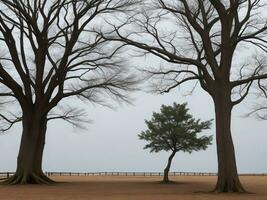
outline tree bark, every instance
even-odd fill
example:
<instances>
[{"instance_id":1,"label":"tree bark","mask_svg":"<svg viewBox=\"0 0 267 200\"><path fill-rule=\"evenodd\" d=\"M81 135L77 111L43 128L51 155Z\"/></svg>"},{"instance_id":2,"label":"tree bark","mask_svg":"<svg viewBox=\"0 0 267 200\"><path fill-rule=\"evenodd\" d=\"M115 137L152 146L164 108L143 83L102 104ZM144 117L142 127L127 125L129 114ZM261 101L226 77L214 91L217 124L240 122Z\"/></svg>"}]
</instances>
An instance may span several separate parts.
<instances>
[{"instance_id":1,"label":"tree bark","mask_svg":"<svg viewBox=\"0 0 267 200\"><path fill-rule=\"evenodd\" d=\"M216 128L217 157L218 161L218 175L217 182L216 186L214 190L216 192L245 192L244 188L243 188L239 179L237 170L234 146L231 134L231 114L233 106L231 100L231 92L226 88L217 88L217 94L213 98L215 106Z\"/></svg>"},{"instance_id":2,"label":"tree bark","mask_svg":"<svg viewBox=\"0 0 267 200\"><path fill-rule=\"evenodd\" d=\"M45 139L47 122L47 118L43 116L39 116L37 112L37 114L24 114L22 122L23 129L20 147L18 156L17 161L17 168L14 176L10 177L5 183L10 184L46 184L54 182L48 178L42 171L42 164L43 152L45 143Z\"/></svg>"},{"instance_id":3,"label":"tree bark","mask_svg":"<svg viewBox=\"0 0 267 200\"><path fill-rule=\"evenodd\" d=\"M167 165L165 169L164 170L164 174L163 181L161 182L165 183L169 183L170 181L168 176L172 161L176 153L174 150L170 156L169 156Z\"/></svg>"}]
</instances>

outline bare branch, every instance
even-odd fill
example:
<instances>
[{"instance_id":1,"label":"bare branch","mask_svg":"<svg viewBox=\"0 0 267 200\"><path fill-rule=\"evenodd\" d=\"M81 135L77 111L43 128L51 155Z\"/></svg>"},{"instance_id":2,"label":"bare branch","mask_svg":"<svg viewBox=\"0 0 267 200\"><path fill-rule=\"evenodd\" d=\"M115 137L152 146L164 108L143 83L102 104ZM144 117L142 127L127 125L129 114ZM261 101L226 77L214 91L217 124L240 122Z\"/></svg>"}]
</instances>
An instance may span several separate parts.
<instances>
[{"instance_id":1,"label":"bare branch","mask_svg":"<svg viewBox=\"0 0 267 200\"><path fill-rule=\"evenodd\" d=\"M109 41L105 39L100 31L104 27L103 19L108 18L114 18L114 13L119 14L133 12L135 6L140 2L137 0L94 0L90 1L84 0L74 1L68 0L52 1L35 0L37 1L23 1L25 0L11 1L4 0L0 2L0 43L4 53L0 57L0 83L6 87L10 93L0 91L0 97L15 97L22 109L23 113L39 112L40 116L46 116L63 99L67 97L76 96L85 100L102 103L107 97L111 97L117 101L129 101L128 92L135 89L134 85L138 82L134 74L131 74L125 66L126 64L122 55L125 50L123 49L124 45L117 42ZM56 119L61 118L74 124L74 115L79 115L78 110L68 109L61 115L54 115L50 119Z\"/></svg>"}]
</instances>

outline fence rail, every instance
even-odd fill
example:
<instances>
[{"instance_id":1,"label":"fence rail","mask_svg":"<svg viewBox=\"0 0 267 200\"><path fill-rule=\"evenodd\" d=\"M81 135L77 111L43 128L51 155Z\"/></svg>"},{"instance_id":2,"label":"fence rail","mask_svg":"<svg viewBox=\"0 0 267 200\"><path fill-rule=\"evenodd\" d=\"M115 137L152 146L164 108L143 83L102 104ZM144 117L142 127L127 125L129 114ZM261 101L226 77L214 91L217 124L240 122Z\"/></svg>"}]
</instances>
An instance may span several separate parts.
<instances>
[{"instance_id":1,"label":"fence rail","mask_svg":"<svg viewBox=\"0 0 267 200\"><path fill-rule=\"evenodd\" d=\"M48 176L163 176L163 172L88 172L84 173L76 172L46 172L44 173ZM169 175L172 176L217 176L217 173L207 172L169 172ZM15 172L0 172L0 180L6 179L15 174L13 173ZM267 176L267 173L242 173L238 175L241 176Z\"/></svg>"}]
</instances>

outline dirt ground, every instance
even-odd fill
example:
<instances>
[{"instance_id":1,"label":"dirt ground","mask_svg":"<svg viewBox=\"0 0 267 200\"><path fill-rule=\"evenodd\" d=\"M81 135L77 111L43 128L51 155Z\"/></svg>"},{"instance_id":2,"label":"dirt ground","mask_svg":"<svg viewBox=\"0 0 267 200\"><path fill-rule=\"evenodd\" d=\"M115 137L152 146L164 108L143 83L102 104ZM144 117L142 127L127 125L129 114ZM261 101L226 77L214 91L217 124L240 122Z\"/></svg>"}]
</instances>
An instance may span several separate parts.
<instances>
[{"instance_id":1,"label":"dirt ground","mask_svg":"<svg viewBox=\"0 0 267 200\"><path fill-rule=\"evenodd\" d=\"M246 189L253 194L217 194L205 193L212 189L216 181L216 177L179 176L170 178L177 183L165 185L158 183L162 179L159 177L141 177L91 176L87 177L83 176L77 177L71 176L73 177L53 177L54 180L62 182L61 183L49 186L42 185L18 186L8 186L0 185L0 200L267 200L267 176L260 177L241 177L241 180Z\"/></svg>"}]
</instances>

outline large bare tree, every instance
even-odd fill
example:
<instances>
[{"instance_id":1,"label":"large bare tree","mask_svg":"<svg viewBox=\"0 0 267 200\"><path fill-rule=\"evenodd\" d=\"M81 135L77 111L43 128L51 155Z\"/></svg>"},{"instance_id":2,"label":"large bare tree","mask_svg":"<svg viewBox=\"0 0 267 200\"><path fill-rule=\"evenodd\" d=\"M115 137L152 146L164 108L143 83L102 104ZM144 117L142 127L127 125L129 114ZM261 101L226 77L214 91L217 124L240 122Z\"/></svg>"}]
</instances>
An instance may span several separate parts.
<instances>
[{"instance_id":1,"label":"large bare tree","mask_svg":"<svg viewBox=\"0 0 267 200\"><path fill-rule=\"evenodd\" d=\"M119 24L110 22L113 27L113 31L106 34L106 38L117 41L139 48L142 54L155 56L162 59L160 67L151 67L144 69L152 77L155 91L162 93L168 92L186 82L195 80L212 98L215 106L216 126L216 137L218 161L218 179L214 191L221 192L245 192L240 182L237 171L235 153L231 133L231 114L234 107L245 99L254 83L260 84L260 80L265 80L267 75L262 54L267 52L267 22L264 14L266 1L260 0L194 0L190 1L182 0L173 1L167 0L147 0L139 11L133 16L128 17L127 21L119 20Z\"/></svg>"},{"instance_id":2,"label":"large bare tree","mask_svg":"<svg viewBox=\"0 0 267 200\"><path fill-rule=\"evenodd\" d=\"M0 0L0 44L1 48L0 67L1 98L5 98L3 105L11 100L18 103L21 109L21 115L10 115L10 112L2 112L1 119L5 123L0 130L4 131L10 128L14 124L21 121L23 129L17 164L16 174L5 182L11 184L48 183L52 181L42 172L42 159L45 142L47 124L48 120L60 118L77 125L77 118L83 114L80 110L69 105L61 112L54 112L58 105L65 98L75 96L82 100L87 100L91 102L102 103L108 95L116 100L127 100L127 92L133 89L136 82L136 78L127 71L120 56L122 46L116 42L107 41L96 30L103 25L103 18L112 16L113 12L124 12L135 3L131 0L34 0Z\"/></svg>"}]
</instances>

